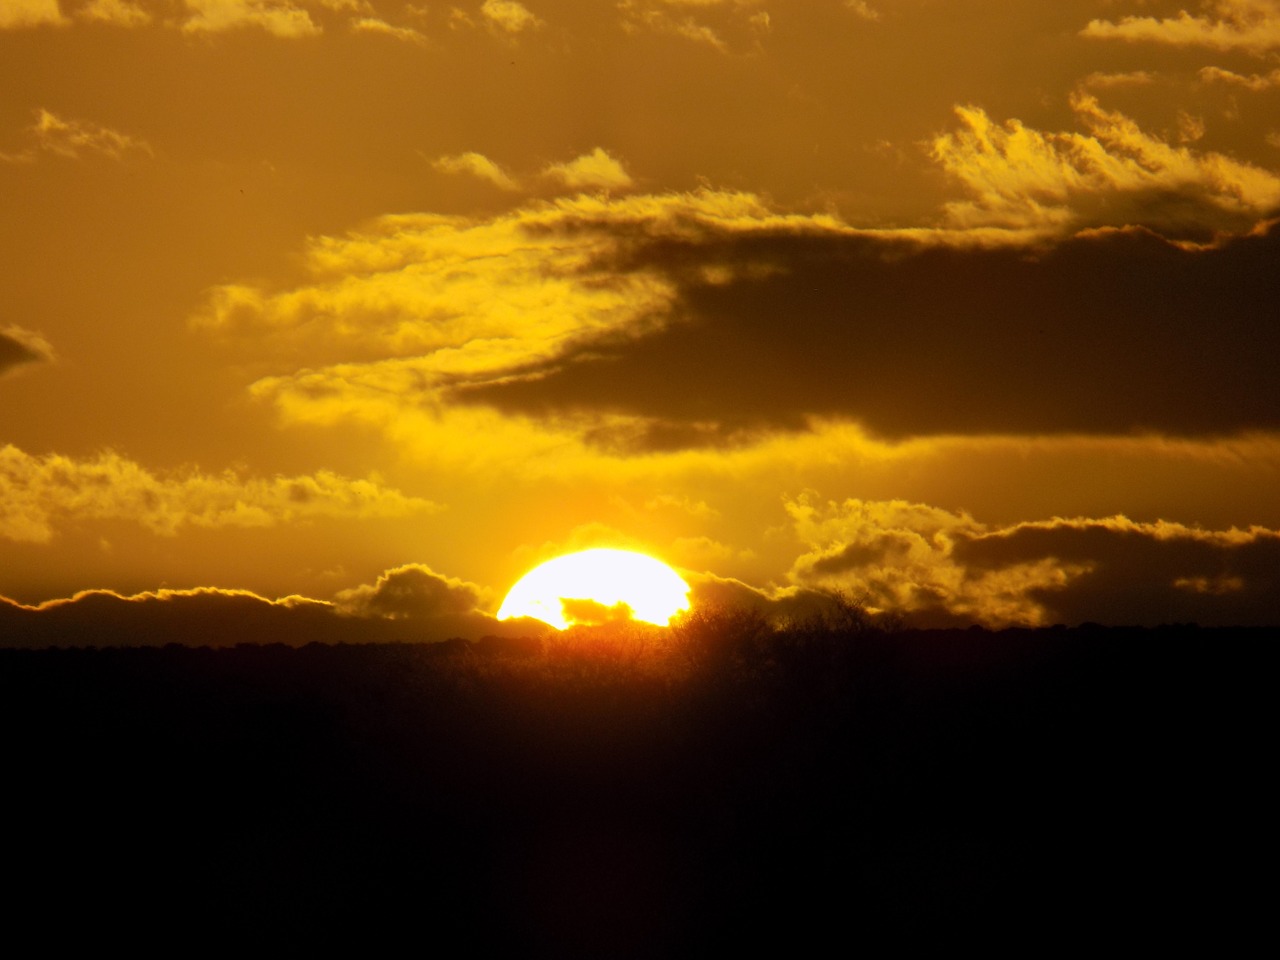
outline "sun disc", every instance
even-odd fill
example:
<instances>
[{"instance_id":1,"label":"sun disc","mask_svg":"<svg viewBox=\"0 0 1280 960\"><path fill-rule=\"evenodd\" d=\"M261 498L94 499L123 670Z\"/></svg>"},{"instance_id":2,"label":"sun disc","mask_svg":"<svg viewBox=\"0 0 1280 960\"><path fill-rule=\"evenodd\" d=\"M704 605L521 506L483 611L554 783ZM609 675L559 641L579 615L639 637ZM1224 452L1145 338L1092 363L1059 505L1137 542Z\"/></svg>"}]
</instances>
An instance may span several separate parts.
<instances>
[{"instance_id":1,"label":"sun disc","mask_svg":"<svg viewBox=\"0 0 1280 960\"><path fill-rule=\"evenodd\" d=\"M613 615L626 612L633 619L666 627L673 617L689 608L689 585L671 568L661 561L638 552L608 548L597 548L561 556L545 562L529 572L512 587L498 612L498 619L526 616L538 619L560 629L585 621L581 618L591 611Z\"/></svg>"}]
</instances>

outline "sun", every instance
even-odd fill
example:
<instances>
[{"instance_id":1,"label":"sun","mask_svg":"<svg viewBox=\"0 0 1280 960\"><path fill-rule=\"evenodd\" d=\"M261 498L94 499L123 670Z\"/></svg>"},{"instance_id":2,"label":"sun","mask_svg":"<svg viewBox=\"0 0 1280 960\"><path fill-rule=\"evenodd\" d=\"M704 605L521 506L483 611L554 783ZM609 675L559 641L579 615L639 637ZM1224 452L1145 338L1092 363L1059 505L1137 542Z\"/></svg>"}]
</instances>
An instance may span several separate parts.
<instances>
[{"instance_id":1,"label":"sun","mask_svg":"<svg viewBox=\"0 0 1280 960\"><path fill-rule=\"evenodd\" d=\"M667 626L672 618L689 608L689 585L668 565L647 555L621 549L599 548L564 555L545 562L522 577L510 590L497 614L499 619L525 616L535 618L562 630L573 624L596 623L628 618L662 626Z\"/></svg>"}]
</instances>

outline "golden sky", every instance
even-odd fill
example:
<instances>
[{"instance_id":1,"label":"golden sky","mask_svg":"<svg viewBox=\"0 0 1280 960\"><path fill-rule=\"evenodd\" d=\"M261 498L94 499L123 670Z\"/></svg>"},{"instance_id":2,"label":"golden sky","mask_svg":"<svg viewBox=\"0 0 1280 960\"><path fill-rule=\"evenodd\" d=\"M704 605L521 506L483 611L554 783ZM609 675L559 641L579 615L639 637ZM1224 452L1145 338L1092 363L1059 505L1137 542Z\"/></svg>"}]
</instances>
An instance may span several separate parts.
<instances>
[{"instance_id":1,"label":"golden sky","mask_svg":"<svg viewBox=\"0 0 1280 960\"><path fill-rule=\"evenodd\" d=\"M417 637L488 631L505 590L533 564L575 547L634 546L674 564L705 598L785 604L813 590L845 589L914 623L1280 623L1280 1L1063 0L599 0L0 0L0 598L0 627L17 643L38 623L93 621L109 609L255 610L272 625L395 622Z\"/></svg>"}]
</instances>

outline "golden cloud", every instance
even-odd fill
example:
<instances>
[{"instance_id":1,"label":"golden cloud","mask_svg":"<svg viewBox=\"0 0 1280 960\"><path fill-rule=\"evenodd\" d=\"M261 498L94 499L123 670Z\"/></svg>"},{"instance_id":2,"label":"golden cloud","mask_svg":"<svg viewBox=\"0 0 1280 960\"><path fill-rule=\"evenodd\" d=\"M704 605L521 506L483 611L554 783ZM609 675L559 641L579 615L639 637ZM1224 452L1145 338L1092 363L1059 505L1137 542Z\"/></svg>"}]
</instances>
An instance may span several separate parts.
<instances>
[{"instance_id":1,"label":"golden cloud","mask_svg":"<svg viewBox=\"0 0 1280 960\"><path fill-rule=\"evenodd\" d=\"M1092 20L1081 32L1083 36L1101 39L1116 39L1133 42L1150 42L1176 46L1201 46L1219 50L1238 50L1257 55L1263 55L1280 47L1280 4L1274 0L1210 0L1200 5L1217 16L1194 16L1184 10L1171 19L1145 16L1125 16L1118 22L1099 19Z\"/></svg>"},{"instance_id":2,"label":"golden cloud","mask_svg":"<svg viewBox=\"0 0 1280 960\"><path fill-rule=\"evenodd\" d=\"M633 185L632 179L620 162L598 146L591 152L566 163L549 165L543 172L544 176L558 181L573 190L616 190L627 189Z\"/></svg>"},{"instance_id":3,"label":"golden cloud","mask_svg":"<svg viewBox=\"0 0 1280 960\"><path fill-rule=\"evenodd\" d=\"M520 189L520 185L498 165L480 153L474 152L466 152L461 154L439 157L433 164L434 168L442 172L454 174L467 174L486 181L503 190L515 191Z\"/></svg>"},{"instance_id":4,"label":"golden cloud","mask_svg":"<svg viewBox=\"0 0 1280 960\"><path fill-rule=\"evenodd\" d=\"M997 226L1038 230L1050 235L1093 226L1145 225L1177 235L1185 230L1199 236L1207 229L1246 233L1280 207L1280 175L1216 152L1197 152L1185 146L1175 146L1146 133L1124 114L1103 109L1094 95L1078 92L1071 99L1072 107L1091 133L1041 133L1014 119L998 126L978 107L956 108L964 129L935 138L931 155L975 197L946 204L946 216L952 224L963 227Z\"/></svg>"},{"instance_id":5,"label":"golden cloud","mask_svg":"<svg viewBox=\"0 0 1280 960\"><path fill-rule=\"evenodd\" d=\"M496 29L512 35L543 26L544 22L523 5L515 0L484 0L480 13Z\"/></svg>"},{"instance_id":6,"label":"golden cloud","mask_svg":"<svg viewBox=\"0 0 1280 960\"><path fill-rule=\"evenodd\" d=\"M68 22L63 16L59 8L58 0L6 0L0 6L0 29L15 29L45 25L63 25Z\"/></svg>"},{"instance_id":7,"label":"golden cloud","mask_svg":"<svg viewBox=\"0 0 1280 960\"><path fill-rule=\"evenodd\" d=\"M129 0L93 0L76 12L79 18L86 20L109 23L125 27L135 27L151 22L153 16L140 5Z\"/></svg>"},{"instance_id":8,"label":"golden cloud","mask_svg":"<svg viewBox=\"0 0 1280 960\"><path fill-rule=\"evenodd\" d=\"M1085 618L1152 625L1201 617L1218 624L1274 622L1280 532L1260 527L1207 530L1167 521L1135 522L1123 516L1100 518L1055 518L1000 527L980 523L969 515L903 501L850 500L821 504L804 495L786 503L799 537L810 549L796 560L790 576L799 586L846 590L867 598L873 607L903 612L934 624L967 620L997 626L1077 622ZM1219 599L1217 607L1204 606L1205 594Z\"/></svg>"},{"instance_id":9,"label":"golden cloud","mask_svg":"<svg viewBox=\"0 0 1280 960\"><path fill-rule=\"evenodd\" d=\"M1198 74L1202 80L1209 83L1225 83L1230 85L1239 86L1251 92L1260 92L1280 86L1280 69L1274 70L1265 75L1253 74L1246 76L1222 68L1210 66L1201 69Z\"/></svg>"},{"instance_id":10,"label":"golden cloud","mask_svg":"<svg viewBox=\"0 0 1280 960\"><path fill-rule=\"evenodd\" d=\"M384 20L373 17L358 17L351 20L350 27L353 32L359 32L377 34L420 45L427 44L427 37L419 31L411 27L393 25Z\"/></svg>"},{"instance_id":11,"label":"golden cloud","mask_svg":"<svg viewBox=\"0 0 1280 960\"><path fill-rule=\"evenodd\" d=\"M1225 432L1272 423L1275 407L1236 374L1231 390L1245 389L1253 399L1225 404L1221 387L1210 410L1183 389L1174 404L1162 383L1185 363L1196 363L1206 384L1215 378L1194 338L1167 345L1165 362L1137 374L1098 354L1128 298L1078 315L1071 296L1080 276L1107 287L1129 282L1117 257L1143 257L1162 306L1142 295L1153 329L1172 322L1198 331L1197 278L1228 270L1244 284L1212 336L1263 344L1253 291L1266 289L1257 265L1275 243L1268 230L1207 251L1181 250L1145 232L1088 232L1029 258L983 249L964 229L860 231L827 214L781 214L751 194L704 191L688 194L569 197L530 203L489 219L417 214L386 216L344 236L313 238L302 257L309 280L290 289L231 284L215 290L192 324L259 353L267 347L293 369L252 383L250 394L275 406L282 424L358 424L379 432L408 459L512 477L577 477L607 465L610 477L765 469L774 455L815 470L841 456L859 460L901 456L910 446L877 448L857 420L897 437L947 432L984 436L1049 428L1098 432L1143 428ZM1096 170L1046 136L1027 131L1027 149L1002 143L994 167L1048 165L1068 202L1080 206ZM1028 367L1019 314L1042 314L1061 341L1040 366ZM946 345L944 368L877 331L900 328L907 314L921 341ZM1067 368L1094 371L1092 391L1065 414L1059 385ZM963 289L974 307L948 320L918 308ZM1126 407L1098 400L1116 388L1144 406L1127 421ZM1024 292L991 307L982 291L1006 288ZM900 391L903 377L924 378L931 391ZM667 390L673 376L697 386L696 392ZM874 295L887 284L904 290L885 303ZM846 382L847 362L856 356L863 373ZM806 372L799 380L786 364L803 356ZM1006 243L1029 232L995 227ZM785 314L806 320L780 327L775 318ZM938 390L964 403L938 402Z\"/></svg>"},{"instance_id":12,"label":"golden cloud","mask_svg":"<svg viewBox=\"0 0 1280 960\"><path fill-rule=\"evenodd\" d=\"M873 22L879 21L882 15L874 8L864 0L845 0L845 6L862 19Z\"/></svg>"},{"instance_id":13,"label":"golden cloud","mask_svg":"<svg viewBox=\"0 0 1280 960\"><path fill-rule=\"evenodd\" d=\"M30 162L42 151L69 159L79 159L88 154L95 154L122 161L129 153L153 154L152 148L146 141L89 121L63 118L48 110L42 108L35 111L36 121L25 131L34 145L17 154L0 154L1 159Z\"/></svg>"},{"instance_id":14,"label":"golden cloud","mask_svg":"<svg viewBox=\"0 0 1280 960\"><path fill-rule=\"evenodd\" d=\"M116 519L132 521L160 535L173 535L183 527L262 527L320 518L357 518L396 517L440 509L433 503L384 487L373 479L355 480L324 471L311 475L264 478L247 477L230 470L216 476L189 469L158 475L111 451L83 461L59 455L33 456L11 445L0 447L0 537L14 541L48 542L59 524Z\"/></svg>"},{"instance_id":15,"label":"golden cloud","mask_svg":"<svg viewBox=\"0 0 1280 960\"><path fill-rule=\"evenodd\" d=\"M629 32L647 31L677 37L708 46L722 53L729 53L735 45L756 46L758 35L770 31L771 21L769 14L759 9L762 0L622 0L617 4L623 29Z\"/></svg>"},{"instance_id":16,"label":"golden cloud","mask_svg":"<svg viewBox=\"0 0 1280 960\"><path fill-rule=\"evenodd\" d=\"M287 39L315 36L321 34L321 27L314 21L306 10L286 0L183 0L191 15L183 22L182 31L189 33L216 33L251 27L259 28L274 36Z\"/></svg>"}]
</instances>

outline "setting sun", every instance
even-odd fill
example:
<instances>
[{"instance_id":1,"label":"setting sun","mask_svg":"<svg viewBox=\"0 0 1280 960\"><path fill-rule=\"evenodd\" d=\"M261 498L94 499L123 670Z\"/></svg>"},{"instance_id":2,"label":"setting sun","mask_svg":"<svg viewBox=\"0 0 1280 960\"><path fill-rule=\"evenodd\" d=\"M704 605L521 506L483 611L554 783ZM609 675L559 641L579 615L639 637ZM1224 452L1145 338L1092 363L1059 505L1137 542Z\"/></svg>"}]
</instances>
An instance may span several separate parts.
<instances>
[{"instance_id":1,"label":"setting sun","mask_svg":"<svg viewBox=\"0 0 1280 960\"><path fill-rule=\"evenodd\" d=\"M576 624L598 623L618 619L632 619L663 626L679 613L689 608L689 585L665 563L640 553L618 549L598 548L561 556L543 563L525 575L510 589L498 613L499 619L525 616L538 619L560 629Z\"/></svg>"}]
</instances>

